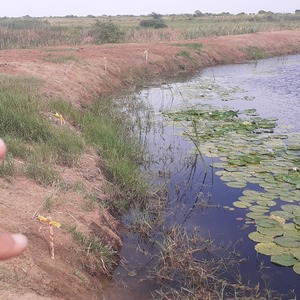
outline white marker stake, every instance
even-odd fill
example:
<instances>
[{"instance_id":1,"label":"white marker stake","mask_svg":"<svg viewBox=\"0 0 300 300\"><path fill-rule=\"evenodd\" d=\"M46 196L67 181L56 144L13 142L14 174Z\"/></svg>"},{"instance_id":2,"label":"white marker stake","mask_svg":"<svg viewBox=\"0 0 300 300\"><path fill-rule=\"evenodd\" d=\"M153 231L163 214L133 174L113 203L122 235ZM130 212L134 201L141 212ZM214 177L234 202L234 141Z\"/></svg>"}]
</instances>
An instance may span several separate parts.
<instances>
[{"instance_id":1,"label":"white marker stake","mask_svg":"<svg viewBox=\"0 0 300 300\"><path fill-rule=\"evenodd\" d=\"M144 51L145 56L146 64L148 64L148 50Z\"/></svg>"}]
</instances>

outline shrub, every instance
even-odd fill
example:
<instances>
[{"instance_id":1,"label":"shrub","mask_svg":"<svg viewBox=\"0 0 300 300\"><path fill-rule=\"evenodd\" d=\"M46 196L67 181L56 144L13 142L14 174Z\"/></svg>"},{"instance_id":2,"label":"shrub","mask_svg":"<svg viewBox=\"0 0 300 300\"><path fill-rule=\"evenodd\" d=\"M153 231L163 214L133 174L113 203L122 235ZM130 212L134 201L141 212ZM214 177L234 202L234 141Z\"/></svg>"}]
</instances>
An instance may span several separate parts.
<instances>
[{"instance_id":1,"label":"shrub","mask_svg":"<svg viewBox=\"0 0 300 300\"><path fill-rule=\"evenodd\" d=\"M152 18L154 19L145 19L140 21L140 26L143 27L151 27L156 29L161 28L166 28L167 26L163 20L161 19L156 19Z\"/></svg>"},{"instance_id":2,"label":"shrub","mask_svg":"<svg viewBox=\"0 0 300 300\"><path fill-rule=\"evenodd\" d=\"M161 22L156 24L155 24L154 28L157 29L162 28L166 28L167 26L165 23Z\"/></svg>"},{"instance_id":3,"label":"shrub","mask_svg":"<svg viewBox=\"0 0 300 300\"><path fill-rule=\"evenodd\" d=\"M101 44L108 43L118 43L123 41L125 33L121 30L119 26L109 21L104 22L100 22L98 19L93 25L91 30L90 31L90 36L94 39L95 43Z\"/></svg>"}]
</instances>

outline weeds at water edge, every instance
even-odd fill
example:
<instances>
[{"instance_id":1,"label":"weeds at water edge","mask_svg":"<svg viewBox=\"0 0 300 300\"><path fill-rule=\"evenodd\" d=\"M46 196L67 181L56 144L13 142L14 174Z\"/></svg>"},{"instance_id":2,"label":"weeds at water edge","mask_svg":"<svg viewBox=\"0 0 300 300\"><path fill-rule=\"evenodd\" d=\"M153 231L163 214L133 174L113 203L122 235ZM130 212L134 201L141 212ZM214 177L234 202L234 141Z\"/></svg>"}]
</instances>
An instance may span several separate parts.
<instances>
[{"instance_id":1,"label":"weeds at water edge","mask_svg":"<svg viewBox=\"0 0 300 300\"><path fill-rule=\"evenodd\" d=\"M72 235L74 240L82 247L82 251L84 251L85 255L83 259L83 266L90 274L95 275L100 275L104 274L109 275L111 274L112 270L116 265L116 252L109 246L104 244L99 238L95 237L90 237L77 230L75 225L74 227L69 227L69 231Z\"/></svg>"}]
</instances>

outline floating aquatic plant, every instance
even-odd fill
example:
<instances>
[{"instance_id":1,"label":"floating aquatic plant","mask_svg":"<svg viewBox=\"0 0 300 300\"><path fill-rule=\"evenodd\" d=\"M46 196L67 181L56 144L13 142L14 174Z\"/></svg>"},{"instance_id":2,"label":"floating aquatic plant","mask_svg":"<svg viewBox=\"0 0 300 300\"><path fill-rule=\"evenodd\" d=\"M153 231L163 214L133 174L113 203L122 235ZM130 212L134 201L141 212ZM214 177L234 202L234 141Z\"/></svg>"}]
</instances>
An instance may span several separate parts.
<instances>
[{"instance_id":1,"label":"floating aquatic plant","mask_svg":"<svg viewBox=\"0 0 300 300\"><path fill-rule=\"evenodd\" d=\"M228 108L218 108L208 105L201 105L187 110L164 113L175 122L180 121L177 125L185 127L183 134L186 138L198 143L196 147L204 155L208 157L218 157L221 161L210 164L228 187L243 189L243 195L231 204L235 207L247 210L246 218L254 220L256 231L249 234L249 238L258 243L255 247L256 251L265 255L270 255L273 263L283 266L294 266L295 273L300 274L300 251L296 251L300 246L300 134L275 134L276 120L260 118L255 109L239 111ZM252 190L247 188L248 184L256 184L261 191ZM287 203L281 205L281 209L278 209L278 203Z\"/></svg>"}]
</instances>

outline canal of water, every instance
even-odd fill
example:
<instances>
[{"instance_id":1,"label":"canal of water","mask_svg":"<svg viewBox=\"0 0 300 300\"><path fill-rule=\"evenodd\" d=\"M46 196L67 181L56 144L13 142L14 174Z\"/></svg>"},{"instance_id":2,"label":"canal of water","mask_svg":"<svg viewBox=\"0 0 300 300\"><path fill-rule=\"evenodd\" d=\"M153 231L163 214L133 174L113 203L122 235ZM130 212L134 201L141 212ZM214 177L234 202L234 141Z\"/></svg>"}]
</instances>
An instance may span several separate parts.
<instances>
[{"instance_id":1,"label":"canal of water","mask_svg":"<svg viewBox=\"0 0 300 300\"><path fill-rule=\"evenodd\" d=\"M248 238L249 233L255 231L255 224L246 221L247 209L233 208L232 203L243 195L243 190L251 188L260 191L259 187L249 182L245 188L231 188L215 174L216 170L210 166L213 162L220 162L218 157L203 157L194 151L193 142L182 135L185 125L171 122L162 112L201 107L208 105L215 107L229 107L233 110L255 109L259 117L277 119L274 134L300 133L300 55L261 60L246 64L214 67L203 70L187 82L180 82L146 89L133 96L135 105L130 107L134 122L133 128L146 148L144 171L155 190L155 186L164 186L167 200L160 206L164 220L153 232L150 240L138 234L128 233L123 236L122 262L115 271L113 287L107 290L105 299L111 300L122 299L152 299L151 293L158 287L151 274L156 267L155 255L160 252L153 241L159 239L161 229L178 223L189 231L197 229L202 237L212 240L216 247L231 248L243 262L239 265L242 282L249 282L254 285L267 283L270 288L284 294L292 290L300 296L300 278L291 267L282 267L270 262L270 256L259 254L255 251L255 242ZM138 213L137 209L132 209L122 220L129 226ZM299 205L300 199L292 204Z\"/></svg>"}]
</instances>

